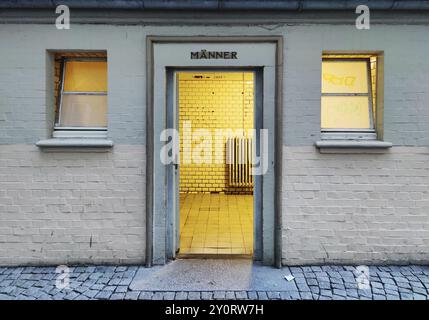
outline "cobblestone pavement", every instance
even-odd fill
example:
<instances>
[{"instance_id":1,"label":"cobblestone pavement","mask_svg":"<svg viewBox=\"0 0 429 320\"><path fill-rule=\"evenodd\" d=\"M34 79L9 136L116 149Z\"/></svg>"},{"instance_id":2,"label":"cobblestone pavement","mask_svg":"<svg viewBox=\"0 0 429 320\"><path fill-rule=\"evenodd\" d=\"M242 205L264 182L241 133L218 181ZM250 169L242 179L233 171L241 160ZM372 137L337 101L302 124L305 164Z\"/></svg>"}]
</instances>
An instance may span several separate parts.
<instances>
[{"instance_id":1,"label":"cobblestone pavement","mask_svg":"<svg viewBox=\"0 0 429 320\"><path fill-rule=\"evenodd\" d=\"M369 267L370 281L370 289L358 289L356 278L355 268L348 266L320 266L283 268L284 274L292 274L297 289L289 291L193 291L189 292L179 291L134 291L130 289L130 284L138 269L144 267L130 266L89 266L87 267L70 267L69 288L60 290L55 287L59 275L54 267L0 267L0 299L21 299L86 300L90 299L169 300L192 300L207 299L220 300L224 299L279 300L309 299L326 300L352 299L409 300L429 300L429 266L395 266ZM283 278L278 281L288 281Z\"/></svg>"}]
</instances>

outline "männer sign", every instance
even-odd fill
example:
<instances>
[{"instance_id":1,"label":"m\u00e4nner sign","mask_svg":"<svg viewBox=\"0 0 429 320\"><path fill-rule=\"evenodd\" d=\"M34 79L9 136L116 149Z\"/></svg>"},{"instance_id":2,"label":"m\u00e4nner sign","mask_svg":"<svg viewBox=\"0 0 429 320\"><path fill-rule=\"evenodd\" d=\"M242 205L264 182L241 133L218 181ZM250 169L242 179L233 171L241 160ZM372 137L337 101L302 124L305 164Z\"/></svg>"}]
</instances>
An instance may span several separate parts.
<instances>
[{"instance_id":1,"label":"m\u00e4nner sign","mask_svg":"<svg viewBox=\"0 0 429 320\"><path fill-rule=\"evenodd\" d=\"M190 54L191 59L237 59L237 52L233 51L208 51L204 49L200 50L202 51L195 52L191 52L191 56Z\"/></svg>"}]
</instances>

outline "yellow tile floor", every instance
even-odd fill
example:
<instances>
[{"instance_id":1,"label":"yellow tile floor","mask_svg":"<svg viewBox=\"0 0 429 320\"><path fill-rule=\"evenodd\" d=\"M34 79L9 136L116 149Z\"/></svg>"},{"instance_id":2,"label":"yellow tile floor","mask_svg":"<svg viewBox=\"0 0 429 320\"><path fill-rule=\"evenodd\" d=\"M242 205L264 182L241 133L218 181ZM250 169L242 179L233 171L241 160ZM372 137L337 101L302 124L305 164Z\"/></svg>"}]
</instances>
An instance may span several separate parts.
<instances>
[{"instance_id":1,"label":"yellow tile floor","mask_svg":"<svg viewBox=\"0 0 429 320\"><path fill-rule=\"evenodd\" d=\"M202 193L180 193L180 254L240 254L253 255L253 195L233 195Z\"/></svg>"}]
</instances>

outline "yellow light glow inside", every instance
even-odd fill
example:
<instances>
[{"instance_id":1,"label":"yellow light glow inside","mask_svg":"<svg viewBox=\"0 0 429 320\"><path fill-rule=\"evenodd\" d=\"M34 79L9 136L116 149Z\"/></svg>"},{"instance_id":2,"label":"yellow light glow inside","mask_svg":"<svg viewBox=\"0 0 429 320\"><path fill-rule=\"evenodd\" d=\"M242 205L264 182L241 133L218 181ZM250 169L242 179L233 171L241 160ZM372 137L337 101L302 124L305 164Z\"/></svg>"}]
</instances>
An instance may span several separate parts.
<instances>
[{"instance_id":1,"label":"yellow light glow inside","mask_svg":"<svg viewBox=\"0 0 429 320\"><path fill-rule=\"evenodd\" d=\"M369 102L368 97L364 96L322 96L321 101L321 125L322 129L335 129L339 128L358 129L370 129L369 106Z\"/></svg>"},{"instance_id":2,"label":"yellow light glow inside","mask_svg":"<svg viewBox=\"0 0 429 320\"><path fill-rule=\"evenodd\" d=\"M322 93L368 93L368 86L367 63L364 61L322 61Z\"/></svg>"},{"instance_id":3,"label":"yellow light glow inside","mask_svg":"<svg viewBox=\"0 0 429 320\"><path fill-rule=\"evenodd\" d=\"M66 61L64 84L64 91L69 92L107 92L107 61Z\"/></svg>"}]
</instances>

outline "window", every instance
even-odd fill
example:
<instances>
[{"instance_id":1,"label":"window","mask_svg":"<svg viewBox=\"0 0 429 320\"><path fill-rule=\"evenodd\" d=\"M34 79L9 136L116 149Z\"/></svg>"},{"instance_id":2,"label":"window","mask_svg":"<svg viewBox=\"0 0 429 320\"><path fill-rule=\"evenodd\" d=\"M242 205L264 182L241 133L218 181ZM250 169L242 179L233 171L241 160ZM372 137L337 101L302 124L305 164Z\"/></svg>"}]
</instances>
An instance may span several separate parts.
<instances>
[{"instance_id":1,"label":"window","mask_svg":"<svg viewBox=\"0 0 429 320\"><path fill-rule=\"evenodd\" d=\"M106 130L107 124L107 60L102 58L74 57L72 58L63 58L61 62L61 74L60 93L58 103L56 118L55 130L83 130L87 131L94 130Z\"/></svg>"},{"instance_id":2,"label":"window","mask_svg":"<svg viewBox=\"0 0 429 320\"><path fill-rule=\"evenodd\" d=\"M377 60L376 56L338 55L324 55L322 62L322 73L321 122L322 138L329 139L376 139L375 122L376 124L376 82Z\"/></svg>"}]
</instances>

